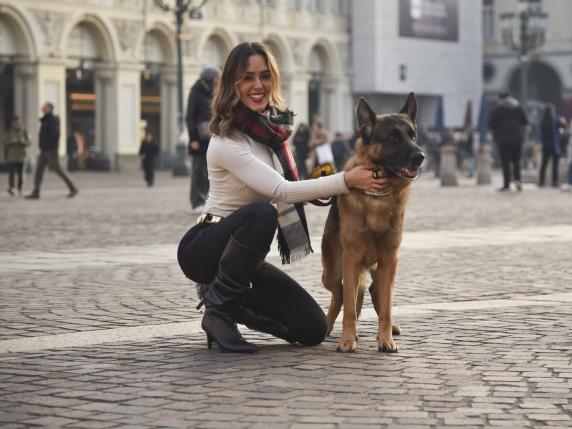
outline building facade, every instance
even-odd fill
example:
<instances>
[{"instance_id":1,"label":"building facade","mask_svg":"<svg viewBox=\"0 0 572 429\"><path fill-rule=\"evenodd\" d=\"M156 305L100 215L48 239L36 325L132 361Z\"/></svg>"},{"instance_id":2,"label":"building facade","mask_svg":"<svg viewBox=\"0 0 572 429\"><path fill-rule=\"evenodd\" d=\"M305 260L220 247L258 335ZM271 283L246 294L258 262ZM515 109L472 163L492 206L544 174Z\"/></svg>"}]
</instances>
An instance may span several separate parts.
<instances>
[{"instance_id":1,"label":"building facade","mask_svg":"<svg viewBox=\"0 0 572 429\"><path fill-rule=\"evenodd\" d=\"M482 91L482 66L481 3L473 1L449 0L405 0L395 1L361 0L352 2L353 89L355 96L365 96L379 112L390 112L401 108L407 95L411 91L416 93L419 107L418 122L431 127L464 127L468 109L475 110L472 106L478 106Z\"/></svg>"},{"instance_id":2,"label":"building facade","mask_svg":"<svg viewBox=\"0 0 572 429\"><path fill-rule=\"evenodd\" d=\"M163 158L173 157L178 140L177 113L176 52L174 14L163 10L152 0L0 0L0 135L4 131L14 113L21 117L31 136L37 136L41 104L51 101L61 119L62 136L60 143L61 156L66 154L65 138L74 132L80 133L80 149L104 154L113 169L128 168L137 160L141 129L147 127L158 137ZM231 48L242 41L264 41L275 55L282 75L283 91L288 105L297 113L296 120L308 122L315 116L321 116L331 130L350 131L352 127L351 103L350 26L347 0L209 0L200 11L201 19L185 18L182 37L184 73L185 103L189 89L205 66L222 66ZM38 150L36 140L32 151Z\"/></svg>"},{"instance_id":3,"label":"building facade","mask_svg":"<svg viewBox=\"0 0 572 429\"><path fill-rule=\"evenodd\" d=\"M500 91L508 90L519 99L521 94L521 70L523 66L518 53L508 48L503 41L503 34L506 24L502 22L501 16L506 13L519 13L523 7L538 8L548 14L542 25L545 29L544 44L539 50L530 54L527 62L528 72L527 98L529 102L529 108L540 106L544 103L553 103L560 114L572 119L572 25L572 3L568 0L534 0L525 2L516 0L484 0L483 9L484 63L484 89L491 98ZM511 29L518 39L520 22L516 19Z\"/></svg>"}]
</instances>

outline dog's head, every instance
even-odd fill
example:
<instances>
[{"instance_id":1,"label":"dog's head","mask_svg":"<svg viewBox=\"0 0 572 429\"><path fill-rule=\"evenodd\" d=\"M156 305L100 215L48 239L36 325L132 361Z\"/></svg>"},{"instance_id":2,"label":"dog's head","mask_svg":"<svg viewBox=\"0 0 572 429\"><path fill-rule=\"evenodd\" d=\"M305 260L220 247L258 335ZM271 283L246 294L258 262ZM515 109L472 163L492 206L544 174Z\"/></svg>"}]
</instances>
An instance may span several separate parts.
<instances>
[{"instance_id":1,"label":"dog's head","mask_svg":"<svg viewBox=\"0 0 572 429\"><path fill-rule=\"evenodd\" d=\"M380 167L388 178L399 178L409 180L414 179L419 175L421 166L425 157L424 153L416 143L416 128L415 121L417 106L415 95L411 92L408 96L404 106L399 113L378 115L372 110L364 98L360 99L357 106L357 120L362 143L358 150L358 156L366 162Z\"/></svg>"}]
</instances>

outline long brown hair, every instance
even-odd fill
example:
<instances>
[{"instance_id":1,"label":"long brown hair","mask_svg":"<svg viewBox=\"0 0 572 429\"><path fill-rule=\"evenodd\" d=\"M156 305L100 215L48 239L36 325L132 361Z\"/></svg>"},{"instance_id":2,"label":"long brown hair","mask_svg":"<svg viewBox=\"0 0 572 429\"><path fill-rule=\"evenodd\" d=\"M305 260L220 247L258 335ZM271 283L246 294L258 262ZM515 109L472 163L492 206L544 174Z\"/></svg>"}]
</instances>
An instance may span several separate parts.
<instances>
[{"instance_id":1,"label":"long brown hair","mask_svg":"<svg viewBox=\"0 0 572 429\"><path fill-rule=\"evenodd\" d=\"M280 109L284 109L284 105L280 85L280 76L278 67L274 57L266 46L260 43L254 42L245 42L236 46L230 53L225 63L221 77L220 83L212 103L212 120L210 124L211 133L215 135L227 136L232 134L232 110L238 102L240 98L237 85L245 76L249 58L253 55L261 55L269 69L271 78L272 88L269 97L269 104L273 107Z\"/></svg>"}]
</instances>

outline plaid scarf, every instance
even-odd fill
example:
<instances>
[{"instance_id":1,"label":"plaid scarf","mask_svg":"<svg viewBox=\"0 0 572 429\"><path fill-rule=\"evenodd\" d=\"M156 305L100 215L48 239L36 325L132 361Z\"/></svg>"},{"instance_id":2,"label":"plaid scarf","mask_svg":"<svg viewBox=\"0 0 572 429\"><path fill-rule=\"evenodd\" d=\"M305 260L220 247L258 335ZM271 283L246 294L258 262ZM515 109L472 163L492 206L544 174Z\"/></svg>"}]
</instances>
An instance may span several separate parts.
<instances>
[{"instance_id":1,"label":"plaid scarf","mask_svg":"<svg viewBox=\"0 0 572 429\"><path fill-rule=\"evenodd\" d=\"M291 133L290 128L292 121L292 115L290 111L283 112L272 109L266 114L259 114L247 108L243 103L239 102L233 110L233 127L260 143L269 147L277 157L286 180L293 181L299 181L297 168L288 144L287 140ZM278 216L278 247L283 264L300 259L313 251L311 245L303 203L290 204L278 200L277 204Z\"/></svg>"}]
</instances>

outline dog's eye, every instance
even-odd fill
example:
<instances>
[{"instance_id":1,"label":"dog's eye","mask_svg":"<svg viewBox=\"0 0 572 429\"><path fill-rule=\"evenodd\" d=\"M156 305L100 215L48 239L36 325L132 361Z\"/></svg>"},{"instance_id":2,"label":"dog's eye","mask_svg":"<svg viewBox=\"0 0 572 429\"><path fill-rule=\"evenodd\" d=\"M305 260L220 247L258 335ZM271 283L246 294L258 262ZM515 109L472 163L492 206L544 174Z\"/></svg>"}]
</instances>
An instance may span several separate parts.
<instances>
[{"instance_id":1,"label":"dog's eye","mask_svg":"<svg viewBox=\"0 0 572 429\"><path fill-rule=\"evenodd\" d=\"M401 133L397 130L395 130L391 132L390 137L392 139L397 140L401 139Z\"/></svg>"}]
</instances>

